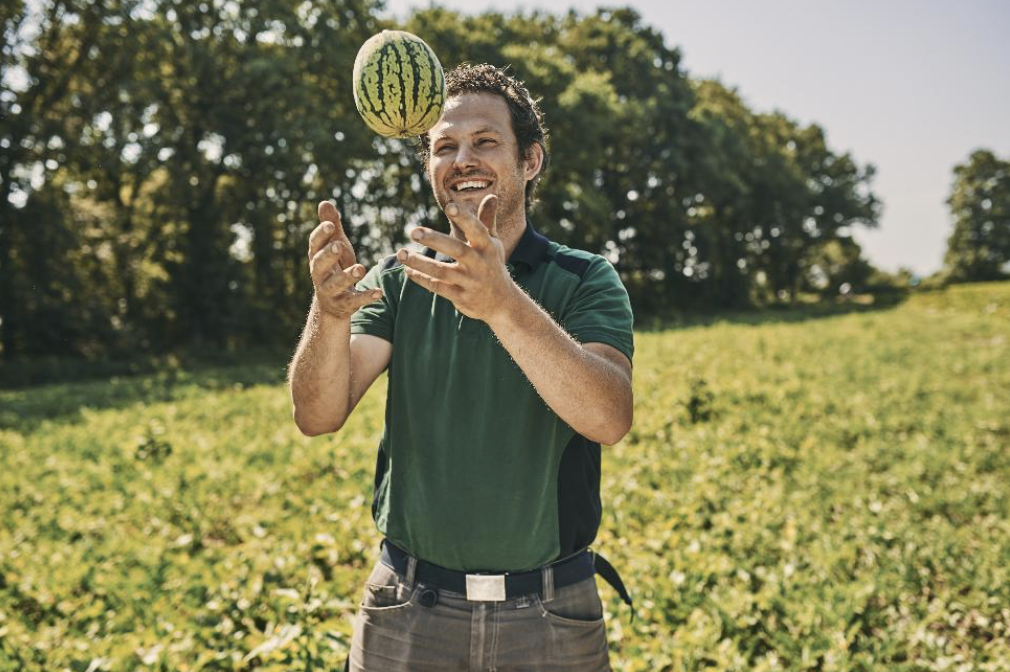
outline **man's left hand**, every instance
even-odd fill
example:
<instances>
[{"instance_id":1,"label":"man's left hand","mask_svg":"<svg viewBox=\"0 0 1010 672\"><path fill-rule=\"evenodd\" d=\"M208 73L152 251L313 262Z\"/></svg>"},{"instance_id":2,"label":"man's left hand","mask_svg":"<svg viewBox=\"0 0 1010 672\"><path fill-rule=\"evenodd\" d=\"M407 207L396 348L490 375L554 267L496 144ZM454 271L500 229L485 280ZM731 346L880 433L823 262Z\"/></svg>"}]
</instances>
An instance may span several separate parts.
<instances>
[{"instance_id":1,"label":"man's left hand","mask_svg":"<svg viewBox=\"0 0 1010 672\"><path fill-rule=\"evenodd\" d=\"M410 233L413 240L456 260L455 264L442 262L406 249L400 250L397 257L404 264L406 273L411 280L432 292L451 301L461 313L469 317L489 322L502 311L507 310L508 301L517 288L506 267L504 245L497 235L496 226L497 195L489 194L481 202L476 215L451 201L445 208L446 215L466 236L466 241L423 227L418 227Z\"/></svg>"}]
</instances>

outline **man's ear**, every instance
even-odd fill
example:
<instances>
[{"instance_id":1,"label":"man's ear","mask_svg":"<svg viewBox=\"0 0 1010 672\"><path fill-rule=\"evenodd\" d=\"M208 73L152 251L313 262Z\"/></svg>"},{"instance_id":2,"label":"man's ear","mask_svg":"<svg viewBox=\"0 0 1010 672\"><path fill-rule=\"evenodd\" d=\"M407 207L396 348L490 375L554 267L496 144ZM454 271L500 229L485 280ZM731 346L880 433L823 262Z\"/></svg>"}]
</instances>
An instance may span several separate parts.
<instances>
[{"instance_id":1,"label":"man's ear","mask_svg":"<svg viewBox=\"0 0 1010 672\"><path fill-rule=\"evenodd\" d=\"M527 181L531 180L540 172L544 159L544 148L540 143L534 142L527 150L524 162L524 176Z\"/></svg>"}]
</instances>

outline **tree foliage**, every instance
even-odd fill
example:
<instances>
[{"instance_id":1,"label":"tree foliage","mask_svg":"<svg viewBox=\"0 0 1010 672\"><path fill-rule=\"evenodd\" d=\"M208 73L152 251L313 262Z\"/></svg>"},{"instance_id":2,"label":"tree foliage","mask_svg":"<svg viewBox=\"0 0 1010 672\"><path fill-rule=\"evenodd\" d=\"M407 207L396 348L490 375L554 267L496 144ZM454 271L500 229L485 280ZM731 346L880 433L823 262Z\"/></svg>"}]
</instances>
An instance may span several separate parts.
<instances>
[{"instance_id":1,"label":"tree foliage","mask_svg":"<svg viewBox=\"0 0 1010 672\"><path fill-rule=\"evenodd\" d=\"M757 113L721 82L693 80L681 67L681 53L630 8L601 9L591 14L493 13L470 16L435 7L416 12L399 27L378 20L373 0L222 2L193 3L131 0L47 1L4 5L0 102L0 346L4 359L55 353L97 357L191 345L229 346L294 342L312 294L304 255L319 199L335 199L360 260L369 264L406 242L405 229L416 223L445 228L411 141L386 140L373 135L356 115L351 92L351 68L358 46L381 28L402 27L424 37L448 68L465 61L506 65L543 101L553 159L531 216L538 228L559 242L606 255L621 273L638 315L794 299L800 291L834 292L865 264L850 234L853 225L876 226L880 205L870 190L874 169L831 151L819 126L802 126L781 112Z\"/></svg>"},{"instance_id":2,"label":"tree foliage","mask_svg":"<svg viewBox=\"0 0 1010 672\"><path fill-rule=\"evenodd\" d=\"M945 270L949 279L959 281L974 281L1004 279L1010 274L1010 161L1000 159L988 150L979 149L972 153L966 163L956 165L954 169L954 181L950 195L947 200L954 220L954 229L949 238L945 259Z\"/></svg>"}]
</instances>

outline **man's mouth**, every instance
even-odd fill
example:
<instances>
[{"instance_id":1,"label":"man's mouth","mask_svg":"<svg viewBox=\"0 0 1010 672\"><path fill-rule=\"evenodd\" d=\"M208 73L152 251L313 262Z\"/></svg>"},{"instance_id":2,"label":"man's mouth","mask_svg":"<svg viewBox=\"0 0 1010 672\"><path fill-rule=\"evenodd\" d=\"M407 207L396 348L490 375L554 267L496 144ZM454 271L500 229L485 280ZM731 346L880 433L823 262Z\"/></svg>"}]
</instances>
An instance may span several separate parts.
<instances>
[{"instance_id":1,"label":"man's mouth","mask_svg":"<svg viewBox=\"0 0 1010 672\"><path fill-rule=\"evenodd\" d=\"M490 180L478 179L461 180L450 187L451 191L462 193L477 191L488 188L492 183Z\"/></svg>"}]
</instances>

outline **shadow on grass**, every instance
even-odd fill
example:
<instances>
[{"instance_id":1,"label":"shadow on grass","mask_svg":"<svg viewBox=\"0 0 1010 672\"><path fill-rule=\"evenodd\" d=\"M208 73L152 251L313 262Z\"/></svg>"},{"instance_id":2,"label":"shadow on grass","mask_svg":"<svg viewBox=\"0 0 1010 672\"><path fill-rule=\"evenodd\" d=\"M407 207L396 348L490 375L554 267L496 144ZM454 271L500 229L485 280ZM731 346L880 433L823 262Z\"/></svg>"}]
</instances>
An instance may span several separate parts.
<instances>
[{"instance_id":1,"label":"shadow on grass","mask_svg":"<svg viewBox=\"0 0 1010 672\"><path fill-rule=\"evenodd\" d=\"M648 318L636 321L635 330L643 332L653 332L709 326L719 324L760 325L782 323L798 323L851 314L869 313L893 309L904 302L909 296L904 294L878 295L870 302L851 301L844 303L833 303L823 302L792 305L778 305L760 308L706 312L695 312Z\"/></svg>"},{"instance_id":2,"label":"shadow on grass","mask_svg":"<svg viewBox=\"0 0 1010 672\"><path fill-rule=\"evenodd\" d=\"M98 362L61 362L57 360L31 362L0 370L0 428L22 432L33 431L44 421L73 422L80 418L83 409L100 410L123 407L139 403L160 403L185 397L197 390L236 390L255 385L279 385L285 381L290 352L253 351L245 353L203 353L132 361Z\"/></svg>"}]
</instances>

